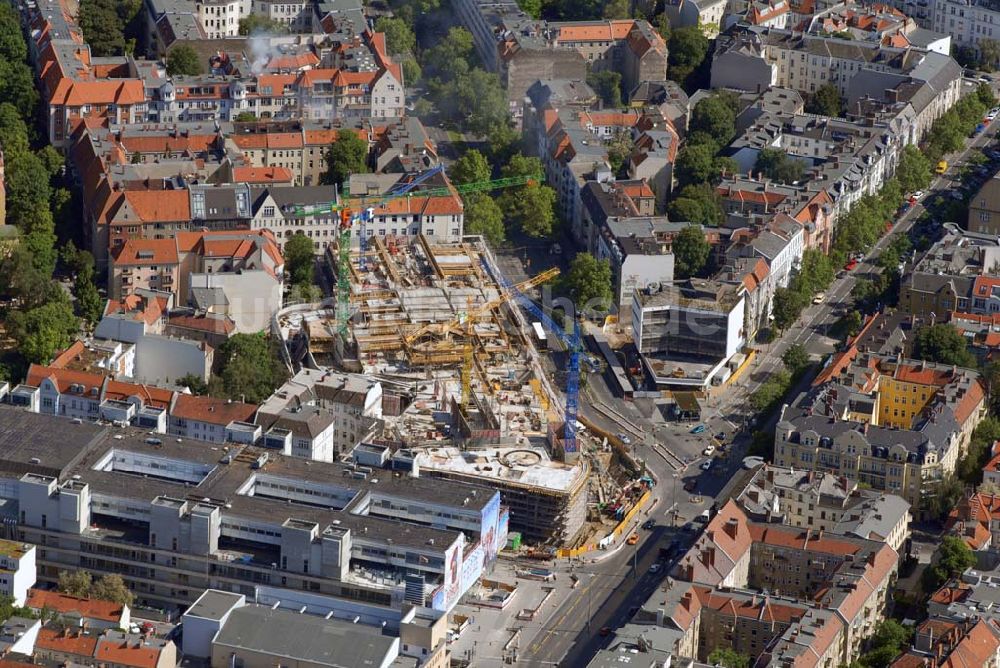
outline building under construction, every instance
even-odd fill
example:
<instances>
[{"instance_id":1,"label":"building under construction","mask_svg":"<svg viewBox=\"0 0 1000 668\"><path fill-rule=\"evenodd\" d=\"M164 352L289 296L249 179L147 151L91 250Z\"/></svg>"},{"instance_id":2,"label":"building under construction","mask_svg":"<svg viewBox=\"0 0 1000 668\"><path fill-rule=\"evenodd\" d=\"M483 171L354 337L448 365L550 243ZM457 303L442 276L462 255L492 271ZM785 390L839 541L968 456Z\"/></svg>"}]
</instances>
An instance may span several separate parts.
<instances>
[{"instance_id":1,"label":"building under construction","mask_svg":"<svg viewBox=\"0 0 1000 668\"><path fill-rule=\"evenodd\" d=\"M585 460L573 465L551 460L545 448L523 442L519 445L485 447L463 450L449 446L432 446L399 452L413 458L413 467L423 476L433 476L487 485L500 491L502 503L510 510L510 529L521 533L525 540L536 545L572 545L583 534L587 520L587 483L589 468Z\"/></svg>"},{"instance_id":2,"label":"building under construction","mask_svg":"<svg viewBox=\"0 0 1000 668\"><path fill-rule=\"evenodd\" d=\"M509 302L511 291L497 283L484 265L497 266L485 245L476 236L459 243L433 243L425 237L373 238L365 255L352 251L350 263L350 322L343 326L334 307L287 307L278 317L278 326L295 363L362 373L381 380L388 387L385 398L406 390L398 410L383 410L384 426L380 442L392 444L393 462L410 457L423 474L477 481L497 488L510 511L511 527L532 544L567 545L579 539L588 521L588 480L592 468L586 457L562 462L562 396L546 377L533 342L533 329L520 310ZM326 252L326 264L332 277L340 276L340 255L335 248ZM517 286L524 292L559 273L554 269Z\"/></svg>"}]
</instances>

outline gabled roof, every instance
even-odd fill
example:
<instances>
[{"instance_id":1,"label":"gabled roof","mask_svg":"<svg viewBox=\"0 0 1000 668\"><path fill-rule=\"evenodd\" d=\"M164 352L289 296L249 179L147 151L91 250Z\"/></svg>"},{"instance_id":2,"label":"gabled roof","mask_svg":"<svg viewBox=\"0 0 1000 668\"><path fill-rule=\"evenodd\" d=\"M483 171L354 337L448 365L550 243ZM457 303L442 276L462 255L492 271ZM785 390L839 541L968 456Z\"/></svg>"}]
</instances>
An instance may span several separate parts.
<instances>
[{"instance_id":1,"label":"gabled roof","mask_svg":"<svg viewBox=\"0 0 1000 668\"><path fill-rule=\"evenodd\" d=\"M179 394L171 410L171 416L224 426L234 421L251 422L257 410L257 405L208 397L183 394Z\"/></svg>"},{"instance_id":2,"label":"gabled roof","mask_svg":"<svg viewBox=\"0 0 1000 668\"><path fill-rule=\"evenodd\" d=\"M154 239L130 238L114 251L113 258L115 266L144 265L173 265L178 263L177 245L174 239Z\"/></svg>"},{"instance_id":3,"label":"gabled roof","mask_svg":"<svg viewBox=\"0 0 1000 668\"><path fill-rule=\"evenodd\" d=\"M37 610L48 608L60 614L77 616L87 619L94 619L117 623L120 622L125 612L124 606L114 602L88 598L80 598L54 591L33 588L29 590L26 605L30 608Z\"/></svg>"}]
</instances>

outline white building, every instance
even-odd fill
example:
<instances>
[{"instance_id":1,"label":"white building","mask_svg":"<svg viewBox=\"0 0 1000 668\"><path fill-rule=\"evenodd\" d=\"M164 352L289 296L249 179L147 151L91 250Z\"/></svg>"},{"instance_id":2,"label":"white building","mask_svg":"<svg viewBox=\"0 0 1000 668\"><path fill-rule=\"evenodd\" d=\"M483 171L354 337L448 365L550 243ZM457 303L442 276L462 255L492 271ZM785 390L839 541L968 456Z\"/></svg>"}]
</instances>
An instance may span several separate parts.
<instances>
[{"instance_id":1,"label":"white building","mask_svg":"<svg viewBox=\"0 0 1000 668\"><path fill-rule=\"evenodd\" d=\"M1 540L0 545L0 595L12 597L14 605L20 607L25 605L29 590L36 582L35 546L29 544L13 541Z\"/></svg>"},{"instance_id":2,"label":"white building","mask_svg":"<svg viewBox=\"0 0 1000 668\"><path fill-rule=\"evenodd\" d=\"M216 443L223 443L229 440L227 429L232 422L247 423L252 421L257 409L256 405L207 397L195 396L187 394L177 394L172 403L168 420L168 434Z\"/></svg>"},{"instance_id":3,"label":"white building","mask_svg":"<svg viewBox=\"0 0 1000 668\"><path fill-rule=\"evenodd\" d=\"M264 439L273 447L280 447L291 455L322 461L334 461L339 454L350 450L365 437L374 422L382 417L382 387L380 383L360 374L346 374L304 368L261 405L256 421L264 430Z\"/></svg>"}]
</instances>

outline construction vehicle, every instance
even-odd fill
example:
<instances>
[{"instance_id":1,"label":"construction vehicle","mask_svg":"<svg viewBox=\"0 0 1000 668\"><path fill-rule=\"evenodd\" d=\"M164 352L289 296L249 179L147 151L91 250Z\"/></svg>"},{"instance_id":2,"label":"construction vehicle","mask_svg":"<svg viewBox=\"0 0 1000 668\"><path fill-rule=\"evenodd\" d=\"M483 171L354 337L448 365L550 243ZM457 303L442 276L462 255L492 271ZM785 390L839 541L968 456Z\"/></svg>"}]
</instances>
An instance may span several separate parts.
<instances>
[{"instance_id":1,"label":"construction vehicle","mask_svg":"<svg viewBox=\"0 0 1000 668\"><path fill-rule=\"evenodd\" d=\"M417 176L411 180L397 184L385 194L327 203L311 208L297 207L294 214L299 218L340 212L340 220L336 314L339 334L346 339L347 328L350 316L350 244L352 228L358 224L360 262L364 268L367 248L367 224L376 215L377 209L384 208L390 201L404 197L429 197L490 191L509 187L532 184L541 179L539 175L519 176L493 180L479 181L458 185L414 190L432 178L444 172L440 165ZM363 207L356 212L350 208L353 204ZM363 206L370 200L372 206Z\"/></svg>"}]
</instances>

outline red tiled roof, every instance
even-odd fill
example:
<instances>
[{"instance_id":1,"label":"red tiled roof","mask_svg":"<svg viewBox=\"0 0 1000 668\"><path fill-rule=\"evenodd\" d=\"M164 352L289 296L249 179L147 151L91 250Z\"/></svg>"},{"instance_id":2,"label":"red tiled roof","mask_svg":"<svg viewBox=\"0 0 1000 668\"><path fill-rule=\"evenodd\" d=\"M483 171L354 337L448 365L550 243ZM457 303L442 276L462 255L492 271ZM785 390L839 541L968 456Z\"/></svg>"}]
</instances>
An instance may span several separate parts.
<instances>
[{"instance_id":1,"label":"red tiled roof","mask_svg":"<svg viewBox=\"0 0 1000 668\"><path fill-rule=\"evenodd\" d=\"M235 331L235 325L232 320L225 318L202 317L182 315L169 316L168 325L188 329L229 336Z\"/></svg>"},{"instance_id":2,"label":"red tiled roof","mask_svg":"<svg viewBox=\"0 0 1000 668\"><path fill-rule=\"evenodd\" d=\"M136 668L155 668L160 658L161 648L136 642L131 644L127 641L121 641L107 638L103 638L99 641L95 655L95 659L102 665L110 664L128 666Z\"/></svg>"},{"instance_id":3,"label":"red tiled roof","mask_svg":"<svg viewBox=\"0 0 1000 668\"><path fill-rule=\"evenodd\" d=\"M114 602L95 599L74 597L51 590L33 589L29 590L26 605L30 608L37 610L48 608L61 614L74 613L84 618L119 623L124 614L123 606Z\"/></svg>"},{"instance_id":4,"label":"red tiled roof","mask_svg":"<svg viewBox=\"0 0 1000 668\"><path fill-rule=\"evenodd\" d=\"M43 627L39 631L35 646L40 649L83 657L93 657L97 644L98 636L92 635L85 635L81 632L59 631L51 628Z\"/></svg>"},{"instance_id":5,"label":"red tiled roof","mask_svg":"<svg viewBox=\"0 0 1000 668\"><path fill-rule=\"evenodd\" d=\"M112 254L115 266L140 265L170 265L179 263L176 243L174 239L155 239L129 238Z\"/></svg>"},{"instance_id":6,"label":"red tiled roof","mask_svg":"<svg viewBox=\"0 0 1000 668\"><path fill-rule=\"evenodd\" d=\"M611 41L625 39L634 25L634 20L615 20L606 22L578 25L568 25L560 27L555 41L559 42Z\"/></svg>"},{"instance_id":7,"label":"red tiled roof","mask_svg":"<svg viewBox=\"0 0 1000 668\"><path fill-rule=\"evenodd\" d=\"M32 364L27 374L26 383L31 386L38 387L45 379L51 379L60 393L67 393L72 385L79 385L83 387L82 395L90 395L93 390L96 396L105 381L105 377L99 374L68 369L64 369Z\"/></svg>"},{"instance_id":8,"label":"red tiled roof","mask_svg":"<svg viewBox=\"0 0 1000 668\"><path fill-rule=\"evenodd\" d=\"M294 180L294 176L289 168L277 166L267 167L243 166L233 168L233 182L238 183L290 183Z\"/></svg>"},{"instance_id":9,"label":"red tiled roof","mask_svg":"<svg viewBox=\"0 0 1000 668\"><path fill-rule=\"evenodd\" d=\"M183 394L179 394L171 411L172 415L181 418L224 426L234 421L248 422L252 419L257 410L257 405L238 402L233 402L216 398Z\"/></svg>"}]
</instances>

